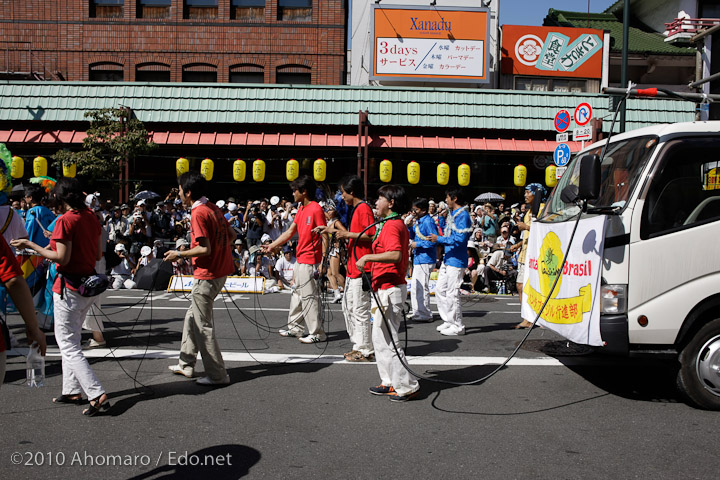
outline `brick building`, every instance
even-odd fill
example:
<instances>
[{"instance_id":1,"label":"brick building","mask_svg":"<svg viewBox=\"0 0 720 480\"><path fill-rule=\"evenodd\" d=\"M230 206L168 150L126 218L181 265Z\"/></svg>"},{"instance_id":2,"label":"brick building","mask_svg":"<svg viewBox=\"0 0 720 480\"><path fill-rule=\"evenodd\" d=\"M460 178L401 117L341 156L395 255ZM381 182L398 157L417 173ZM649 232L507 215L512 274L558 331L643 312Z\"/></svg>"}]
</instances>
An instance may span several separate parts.
<instances>
[{"instance_id":1,"label":"brick building","mask_svg":"<svg viewBox=\"0 0 720 480\"><path fill-rule=\"evenodd\" d=\"M81 81L210 82L324 84L337 85L345 83L346 11L345 1L331 0L60 0L49 2L42 0L1 0L3 35L0 41L0 78Z\"/></svg>"}]
</instances>

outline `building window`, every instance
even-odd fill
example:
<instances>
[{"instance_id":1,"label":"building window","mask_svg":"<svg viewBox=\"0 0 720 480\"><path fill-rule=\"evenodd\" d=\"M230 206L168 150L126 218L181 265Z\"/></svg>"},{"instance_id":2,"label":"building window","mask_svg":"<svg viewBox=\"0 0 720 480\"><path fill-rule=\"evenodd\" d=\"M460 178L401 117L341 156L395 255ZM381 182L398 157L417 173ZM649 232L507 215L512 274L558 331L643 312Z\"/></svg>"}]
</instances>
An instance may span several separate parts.
<instances>
[{"instance_id":1,"label":"building window","mask_svg":"<svg viewBox=\"0 0 720 480\"><path fill-rule=\"evenodd\" d=\"M183 19L198 19L202 20L209 19L214 19L218 18L218 0L183 0Z\"/></svg>"},{"instance_id":2,"label":"building window","mask_svg":"<svg viewBox=\"0 0 720 480\"><path fill-rule=\"evenodd\" d=\"M571 80L534 77L515 77L515 90L538 91L550 92L579 93L587 91L587 82L584 80Z\"/></svg>"},{"instance_id":3,"label":"building window","mask_svg":"<svg viewBox=\"0 0 720 480\"><path fill-rule=\"evenodd\" d=\"M232 0L231 5L231 19L246 22L264 22L265 14L265 0Z\"/></svg>"},{"instance_id":4,"label":"building window","mask_svg":"<svg viewBox=\"0 0 720 480\"><path fill-rule=\"evenodd\" d=\"M170 18L171 14L171 6L172 0L137 0L136 14L137 18L154 19L159 19Z\"/></svg>"},{"instance_id":5,"label":"building window","mask_svg":"<svg viewBox=\"0 0 720 480\"><path fill-rule=\"evenodd\" d=\"M89 69L89 80L93 81L120 82L124 80L123 66L121 64L109 62L100 62L96 63L90 64Z\"/></svg>"},{"instance_id":6,"label":"building window","mask_svg":"<svg viewBox=\"0 0 720 480\"><path fill-rule=\"evenodd\" d=\"M213 83L217 82L217 67L210 64L198 63L183 65L182 82L194 82Z\"/></svg>"},{"instance_id":7,"label":"building window","mask_svg":"<svg viewBox=\"0 0 720 480\"><path fill-rule=\"evenodd\" d=\"M159 63L148 62L136 65L135 78L135 82L171 82L170 71L170 65Z\"/></svg>"},{"instance_id":8,"label":"building window","mask_svg":"<svg viewBox=\"0 0 720 480\"><path fill-rule=\"evenodd\" d=\"M89 5L89 17L94 18L123 18L123 8L124 0L90 0Z\"/></svg>"},{"instance_id":9,"label":"building window","mask_svg":"<svg viewBox=\"0 0 720 480\"><path fill-rule=\"evenodd\" d=\"M312 0L278 0L278 12L277 19L281 21L312 22Z\"/></svg>"},{"instance_id":10,"label":"building window","mask_svg":"<svg viewBox=\"0 0 720 480\"><path fill-rule=\"evenodd\" d=\"M276 84L311 84L311 68L300 65L286 65L277 68L276 75Z\"/></svg>"},{"instance_id":11,"label":"building window","mask_svg":"<svg viewBox=\"0 0 720 480\"><path fill-rule=\"evenodd\" d=\"M230 67L229 76L229 81L232 83L264 83L264 69L262 66L251 64L238 64Z\"/></svg>"}]
</instances>

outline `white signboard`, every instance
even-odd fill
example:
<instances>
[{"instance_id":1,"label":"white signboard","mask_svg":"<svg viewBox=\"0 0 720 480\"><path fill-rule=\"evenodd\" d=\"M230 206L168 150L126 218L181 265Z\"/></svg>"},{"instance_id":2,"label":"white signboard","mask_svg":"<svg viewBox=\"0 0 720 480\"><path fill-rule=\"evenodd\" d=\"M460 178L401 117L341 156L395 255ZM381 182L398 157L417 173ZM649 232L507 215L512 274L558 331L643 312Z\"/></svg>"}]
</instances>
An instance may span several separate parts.
<instances>
[{"instance_id":1,"label":"white signboard","mask_svg":"<svg viewBox=\"0 0 720 480\"><path fill-rule=\"evenodd\" d=\"M558 179L562 178L563 174L566 172L567 168L568 167L564 166L562 167L556 167L556 179Z\"/></svg>"},{"instance_id":2,"label":"white signboard","mask_svg":"<svg viewBox=\"0 0 720 480\"><path fill-rule=\"evenodd\" d=\"M568 141L569 139L568 133L566 132L564 133L560 133L556 134L556 142L560 143L564 143Z\"/></svg>"},{"instance_id":3,"label":"white signboard","mask_svg":"<svg viewBox=\"0 0 720 480\"><path fill-rule=\"evenodd\" d=\"M572 233L574 222L552 223L533 222L528 245L522 304L522 318L533 322L549 295L549 300L538 320L538 324L549 328L576 343L597 346L603 345L600 333L600 285L604 240L605 216L580 220L573 242L568 251L568 243ZM560 277L554 290L550 291L558 276ZM563 261L565 253L569 255L563 267Z\"/></svg>"},{"instance_id":4,"label":"white signboard","mask_svg":"<svg viewBox=\"0 0 720 480\"><path fill-rule=\"evenodd\" d=\"M265 277L250 277L228 276L226 280L223 292L230 293L264 293L264 289ZM194 280L192 276L172 276L167 291L170 292L191 292Z\"/></svg>"},{"instance_id":5,"label":"white signboard","mask_svg":"<svg viewBox=\"0 0 720 480\"><path fill-rule=\"evenodd\" d=\"M592 140L593 130L591 126L587 126L585 127L578 127L573 130L573 141L583 141Z\"/></svg>"},{"instance_id":6,"label":"white signboard","mask_svg":"<svg viewBox=\"0 0 720 480\"><path fill-rule=\"evenodd\" d=\"M479 40L462 40L407 38L401 39L396 37L386 38L377 38L377 49L376 70L378 74L387 75L403 74L441 76L450 75L479 77L484 75L483 68L485 55L484 42Z\"/></svg>"},{"instance_id":7,"label":"white signboard","mask_svg":"<svg viewBox=\"0 0 720 480\"><path fill-rule=\"evenodd\" d=\"M428 293L431 295L435 295L435 288L438 280L430 279L428 285ZM411 287L411 279L410 277L406 277L406 282L408 291L410 291Z\"/></svg>"}]
</instances>

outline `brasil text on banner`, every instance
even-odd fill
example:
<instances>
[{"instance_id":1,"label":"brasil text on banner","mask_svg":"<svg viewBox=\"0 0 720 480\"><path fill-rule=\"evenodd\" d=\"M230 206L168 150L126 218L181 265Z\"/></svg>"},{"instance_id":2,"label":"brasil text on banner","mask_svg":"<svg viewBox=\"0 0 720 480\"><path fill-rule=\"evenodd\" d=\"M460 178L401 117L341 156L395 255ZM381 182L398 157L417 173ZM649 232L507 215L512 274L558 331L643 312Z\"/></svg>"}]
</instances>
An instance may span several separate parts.
<instances>
[{"instance_id":1,"label":"brasil text on banner","mask_svg":"<svg viewBox=\"0 0 720 480\"><path fill-rule=\"evenodd\" d=\"M560 279L537 323L546 326L575 343L602 346L599 324L600 310L600 283L604 240L605 216L599 216L580 220L565 266L560 271L575 222L549 223L533 222L528 245L526 264L526 276L523 286L522 318L533 321L549 294L556 277L560 274Z\"/></svg>"}]
</instances>

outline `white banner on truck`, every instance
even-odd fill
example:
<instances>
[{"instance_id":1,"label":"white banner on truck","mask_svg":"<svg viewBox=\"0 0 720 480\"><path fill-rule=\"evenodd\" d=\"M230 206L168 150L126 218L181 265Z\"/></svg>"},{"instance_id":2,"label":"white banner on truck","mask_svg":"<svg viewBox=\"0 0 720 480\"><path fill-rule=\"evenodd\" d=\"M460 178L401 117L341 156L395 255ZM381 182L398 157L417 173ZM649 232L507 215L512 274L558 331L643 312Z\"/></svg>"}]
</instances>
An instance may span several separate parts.
<instances>
[{"instance_id":1,"label":"white banner on truck","mask_svg":"<svg viewBox=\"0 0 720 480\"><path fill-rule=\"evenodd\" d=\"M580 220L565 266L560 271L574 225L573 221L558 223L532 222L527 252L525 278L523 282L522 317L529 321L533 321L547 298L551 297L537 324L549 328L575 343L597 346L602 346L599 323L600 317L600 283L604 242L605 216ZM558 274L561 278L551 295L550 290Z\"/></svg>"}]
</instances>

